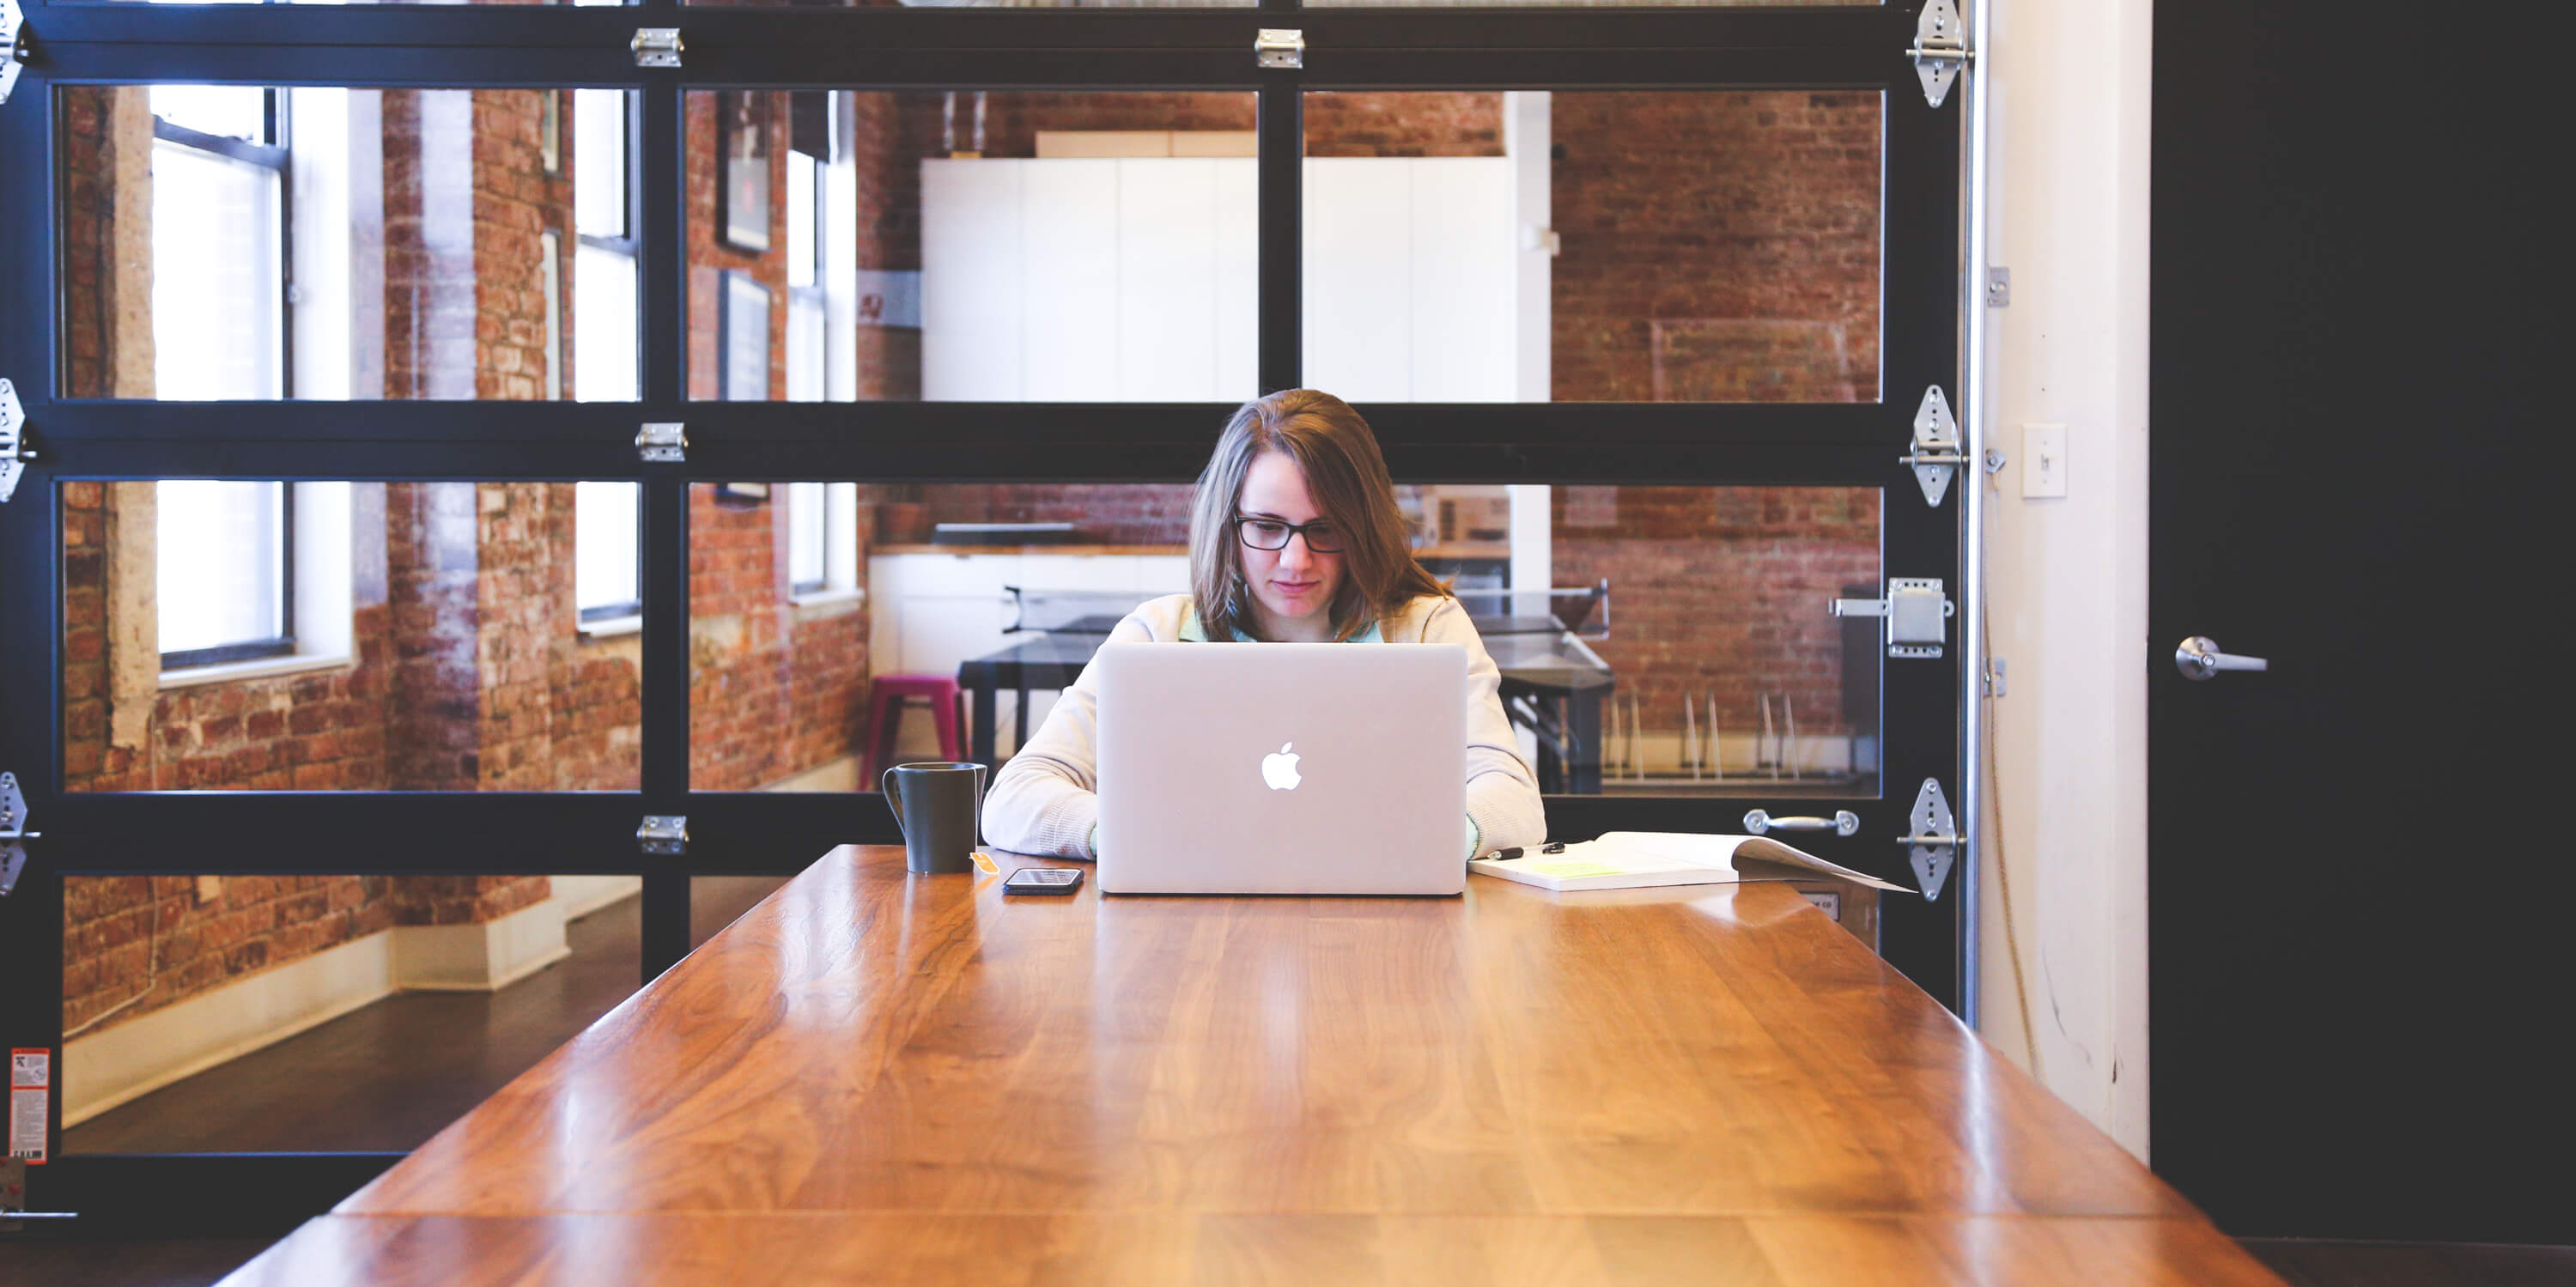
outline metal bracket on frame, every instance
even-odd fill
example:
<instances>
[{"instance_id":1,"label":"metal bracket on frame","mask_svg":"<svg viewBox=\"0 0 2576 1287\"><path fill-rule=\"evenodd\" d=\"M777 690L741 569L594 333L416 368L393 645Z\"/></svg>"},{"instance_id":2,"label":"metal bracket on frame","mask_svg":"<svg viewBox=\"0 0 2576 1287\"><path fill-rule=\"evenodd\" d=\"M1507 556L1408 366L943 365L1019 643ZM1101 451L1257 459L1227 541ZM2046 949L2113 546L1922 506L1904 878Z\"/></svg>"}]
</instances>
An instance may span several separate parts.
<instances>
[{"instance_id":1,"label":"metal bracket on frame","mask_svg":"<svg viewBox=\"0 0 2576 1287\"><path fill-rule=\"evenodd\" d=\"M1743 816L1743 825L1749 834L1759 836L1773 830L1792 831L1830 831L1839 836L1855 835L1859 828L1859 817L1849 810L1838 810L1832 818L1814 817L1775 817L1760 809L1753 809Z\"/></svg>"},{"instance_id":2,"label":"metal bracket on frame","mask_svg":"<svg viewBox=\"0 0 2576 1287\"><path fill-rule=\"evenodd\" d=\"M647 68L680 68L685 47L679 28L638 28L629 44L636 66Z\"/></svg>"},{"instance_id":3,"label":"metal bracket on frame","mask_svg":"<svg viewBox=\"0 0 2576 1287\"><path fill-rule=\"evenodd\" d=\"M1944 582L1938 578L1890 578L1887 597L1880 599L1836 599L1831 602L1831 614L1837 617L1886 617L1888 656L1900 658L1940 658L1946 638L1946 620L1956 614L1956 603L1947 597Z\"/></svg>"},{"instance_id":4,"label":"metal bracket on frame","mask_svg":"<svg viewBox=\"0 0 2576 1287\"><path fill-rule=\"evenodd\" d=\"M1255 45L1257 67L1267 69L1302 69L1305 46L1301 29L1265 29L1258 29Z\"/></svg>"},{"instance_id":5,"label":"metal bracket on frame","mask_svg":"<svg viewBox=\"0 0 2576 1287\"><path fill-rule=\"evenodd\" d=\"M1918 18L1915 42L1906 52L1914 64L1929 106L1938 109L1943 103L1954 79L1968 67L1973 55L1965 43L1964 25L1953 0L1928 0Z\"/></svg>"},{"instance_id":6,"label":"metal bracket on frame","mask_svg":"<svg viewBox=\"0 0 2576 1287\"><path fill-rule=\"evenodd\" d=\"M11 498L24 469L24 461L34 459L37 454L24 446L25 417L23 407L14 390L14 382L0 377L0 504Z\"/></svg>"},{"instance_id":7,"label":"metal bracket on frame","mask_svg":"<svg viewBox=\"0 0 2576 1287\"><path fill-rule=\"evenodd\" d=\"M26 863L25 840L41 838L41 833L27 830L27 803L14 773L0 772L0 898L12 894Z\"/></svg>"},{"instance_id":8,"label":"metal bracket on frame","mask_svg":"<svg viewBox=\"0 0 2576 1287\"><path fill-rule=\"evenodd\" d=\"M1956 468L1969 462L1961 455L1962 437L1943 390L1936 385L1928 387L1914 418L1912 451L1897 460L1913 468L1928 505L1936 508L1943 500Z\"/></svg>"},{"instance_id":9,"label":"metal bracket on frame","mask_svg":"<svg viewBox=\"0 0 2576 1287\"><path fill-rule=\"evenodd\" d=\"M0 0L0 104L5 104L13 92L20 73L20 65L28 59L28 48L24 40L24 16L16 0Z\"/></svg>"},{"instance_id":10,"label":"metal bracket on frame","mask_svg":"<svg viewBox=\"0 0 2576 1287\"><path fill-rule=\"evenodd\" d=\"M643 423L635 440L635 444L643 461L649 463L684 463L687 441L684 422Z\"/></svg>"},{"instance_id":11,"label":"metal bracket on frame","mask_svg":"<svg viewBox=\"0 0 2576 1287\"><path fill-rule=\"evenodd\" d=\"M688 840L686 815L646 815L635 835L642 853L650 855L675 856L685 854Z\"/></svg>"},{"instance_id":12,"label":"metal bracket on frame","mask_svg":"<svg viewBox=\"0 0 2576 1287\"><path fill-rule=\"evenodd\" d=\"M1926 778L1909 814L1910 834L1899 838L1899 843L1910 845L1910 863L1927 901L1936 901L1952 868L1961 841L1950 806L1936 779Z\"/></svg>"}]
</instances>

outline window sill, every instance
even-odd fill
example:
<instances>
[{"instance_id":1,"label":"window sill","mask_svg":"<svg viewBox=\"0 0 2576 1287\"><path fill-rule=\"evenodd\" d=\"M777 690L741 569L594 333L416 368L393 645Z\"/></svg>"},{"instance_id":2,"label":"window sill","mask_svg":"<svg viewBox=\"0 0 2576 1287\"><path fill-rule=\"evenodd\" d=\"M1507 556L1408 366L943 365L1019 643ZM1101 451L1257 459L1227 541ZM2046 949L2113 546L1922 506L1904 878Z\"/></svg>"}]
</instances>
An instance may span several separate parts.
<instances>
[{"instance_id":1,"label":"window sill","mask_svg":"<svg viewBox=\"0 0 2576 1287\"><path fill-rule=\"evenodd\" d=\"M355 663L347 653L290 655L160 672L157 685L163 690L348 667Z\"/></svg>"},{"instance_id":2,"label":"window sill","mask_svg":"<svg viewBox=\"0 0 2576 1287\"><path fill-rule=\"evenodd\" d=\"M865 588L844 586L827 588L803 594L791 595L789 600L795 621L801 624L853 616L864 608L867 595Z\"/></svg>"},{"instance_id":3,"label":"window sill","mask_svg":"<svg viewBox=\"0 0 2576 1287\"><path fill-rule=\"evenodd\" d=\"M586 639L603 639L640 633L642 617L638 614L620 617L581 622L578 627L578 633Z\"/></svg>"}]
</instances>

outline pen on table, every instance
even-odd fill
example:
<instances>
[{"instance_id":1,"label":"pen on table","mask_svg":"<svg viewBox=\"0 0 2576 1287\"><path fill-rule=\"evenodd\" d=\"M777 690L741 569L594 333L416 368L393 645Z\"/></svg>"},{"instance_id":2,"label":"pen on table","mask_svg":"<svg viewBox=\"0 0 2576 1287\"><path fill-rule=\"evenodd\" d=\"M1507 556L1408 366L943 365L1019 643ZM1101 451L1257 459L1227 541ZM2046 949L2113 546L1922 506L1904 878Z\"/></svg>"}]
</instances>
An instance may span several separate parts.
<instances>
[{"instance_id":1,"label":"pen on table","mask_svg":"<svg viewBox=\"0 0 2576 1287\"><path fill-rule=\"evenodd\" d=\"M1494 861L1508 861L1522 857L1526 851L1521 847L1508 847L1479 856L1481 860ZM1562 852L1565 847L1564 842L1550 842L1540 848L1539 853L1550 854Z\"/></svg>"}]
</instances>

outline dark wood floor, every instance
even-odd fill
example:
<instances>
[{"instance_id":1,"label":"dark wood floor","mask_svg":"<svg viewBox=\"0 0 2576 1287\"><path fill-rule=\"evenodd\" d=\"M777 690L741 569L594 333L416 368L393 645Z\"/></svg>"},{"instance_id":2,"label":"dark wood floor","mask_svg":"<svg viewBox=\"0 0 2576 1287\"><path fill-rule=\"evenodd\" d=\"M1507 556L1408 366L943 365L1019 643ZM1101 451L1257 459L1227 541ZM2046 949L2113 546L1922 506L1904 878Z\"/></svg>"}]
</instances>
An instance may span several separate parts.
<instances>
[{"instance_id":1,"label":"dark wood floor","mask_svg":"<svg viewBox=\"0 0 2576 1287\"><path fill-rule=\"evenodd\" d=\"M496 994L403 994L101 1115L67 1134L67 1150L79 1152L295 1149L409 1149L632 993L639 971L638 904L630 899L570 925L571 958ZM2245 1247L2295 1287L2576 1287L2576 1248L2426 1245L2247 1239ZM44 1241L0 1243L0 1287L206 1287L259 1253L266 1239L121 1242ZM702 942L784 882L773 878L698 878L692 889L692 942Z\"/></svg>"},{"instance_id":2,"label":"dark wood floor","mask_svg":"<svg viewBox=\"0 0 2576 1287\"><path fill-rule=\"evenodd\" d=\"M640 980L640 900L629 898L567 926L571 957L495 993L401 993L109 1111L65 1132L65 1153L288 1151L409 1151L633 993ZM703 942L784 881L776 877L704 877L692 885L692 943Z\"/></svg>"}]
</instances>

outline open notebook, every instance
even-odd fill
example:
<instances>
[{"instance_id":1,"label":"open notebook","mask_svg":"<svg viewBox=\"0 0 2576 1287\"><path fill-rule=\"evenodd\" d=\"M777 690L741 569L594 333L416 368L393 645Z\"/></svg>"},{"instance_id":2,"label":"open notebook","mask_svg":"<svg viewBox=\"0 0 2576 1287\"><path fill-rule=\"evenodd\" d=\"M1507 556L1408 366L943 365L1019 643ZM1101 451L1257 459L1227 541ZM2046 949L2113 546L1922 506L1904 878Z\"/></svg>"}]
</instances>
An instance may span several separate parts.
<instances>
[{"instance_id":1,"label":"open notebook","mask_svg":"<svg viewBox=\"0 0 2576 1287\"><path fill-rule=\"evenodd\" d=\"M1730 883L1740 880L1736 865L1738 858L1800 867L1891 892L1914 892L1903 887L1826 861L1765 836L1652 832L1610 832L1593 841L1567 844L1561 852L1506 859L1477 859L1469 862L1469 871L1555 890L1615 889L1706 883Z\"/></svg>"}]
</instances>

